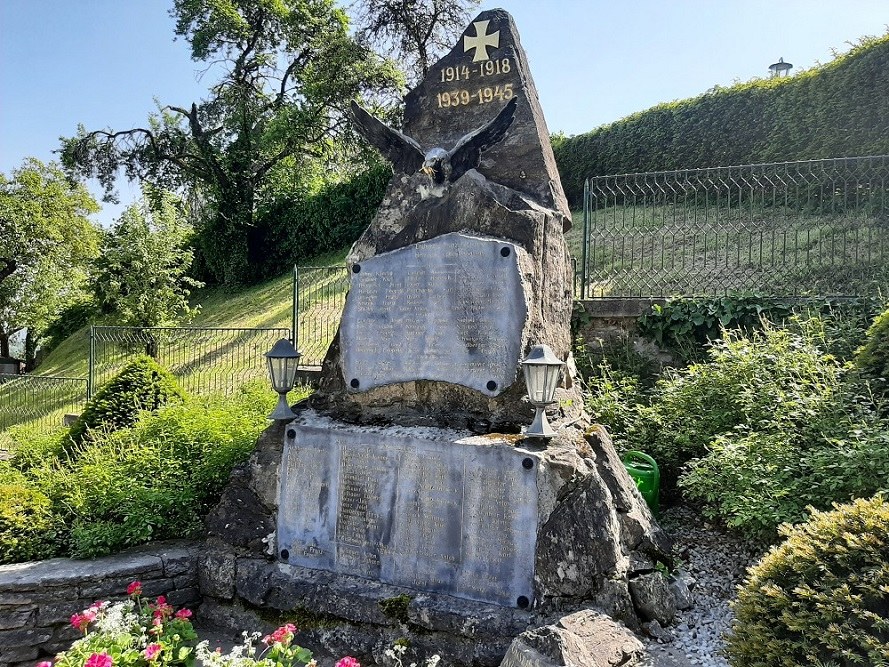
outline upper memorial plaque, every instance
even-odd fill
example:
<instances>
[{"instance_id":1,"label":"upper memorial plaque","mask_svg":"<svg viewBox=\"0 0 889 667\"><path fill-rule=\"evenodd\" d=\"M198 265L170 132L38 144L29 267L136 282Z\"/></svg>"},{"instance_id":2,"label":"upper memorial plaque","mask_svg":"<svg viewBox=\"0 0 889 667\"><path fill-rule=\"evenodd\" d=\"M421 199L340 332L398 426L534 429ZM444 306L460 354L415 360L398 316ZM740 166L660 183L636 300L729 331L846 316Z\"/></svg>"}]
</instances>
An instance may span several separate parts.
<instances>
[{"instance_id":1,"label":"upper memorial plaque","mask_svg":"<svg viewBox=\"0 0 889 667\"><path fill-rule=\"evenodd\" d=\"M378 386L417 380L433 380L460 384L494 397L515 381L521 354L522 334L527 312L517 258L518 248L514 244L453 233L374 257L353 265L350 290L340 327L343 375L351 391L364 391Z\"/></svg>"}]
</instances>

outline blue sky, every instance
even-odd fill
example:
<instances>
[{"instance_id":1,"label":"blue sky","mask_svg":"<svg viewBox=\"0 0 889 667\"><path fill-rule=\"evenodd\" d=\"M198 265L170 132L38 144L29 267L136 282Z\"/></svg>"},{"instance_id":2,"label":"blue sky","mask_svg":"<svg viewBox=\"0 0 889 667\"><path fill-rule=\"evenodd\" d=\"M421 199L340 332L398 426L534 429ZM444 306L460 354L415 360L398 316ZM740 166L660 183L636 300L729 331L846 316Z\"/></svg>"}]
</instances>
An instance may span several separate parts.
<instances>
[{"instance_id":1,"label":"blue sky","mask_svg":"<svg viewBox=\"0 0 889 667\"><path fill-rule=\"evenodd\" d=\"M484 0L482 9L501 7L513 14L526 50L550 130L578 134L662 102L694 96L710 88L766 75L768 65L781 57L795 65L794 72L831 59L832 48L843 52L863 35L884 35L889 23L888 0L594 0ZM186 42L173 40L173 22L166 12L171 4L162 0L0 0L0 171L8 173L28 156L51 161L60 136L72 136L80 122L90 129L105 127L123 129L144 124L148 113L155 108L154 100L184 106L200 97L212 81L200 77L200 64L191 62ZM107 207L98 217L106 225L112 221L120 207ZM124 203L138 195L136 189L120 187Z\"/></svg>"}]
</instances>

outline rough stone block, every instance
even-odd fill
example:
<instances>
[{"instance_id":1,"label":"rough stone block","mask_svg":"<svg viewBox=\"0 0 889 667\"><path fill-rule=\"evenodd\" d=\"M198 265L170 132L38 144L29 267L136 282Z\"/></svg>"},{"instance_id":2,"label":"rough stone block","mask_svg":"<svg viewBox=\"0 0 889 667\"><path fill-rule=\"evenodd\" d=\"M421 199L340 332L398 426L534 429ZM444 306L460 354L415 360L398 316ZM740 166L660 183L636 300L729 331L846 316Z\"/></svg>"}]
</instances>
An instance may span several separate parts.
<instances>
[{"instance_id":1,"label":"rough stone block","mask_svg":"<svg viewBox=\"0 0 889 667\"><path fill-rule=\"evenodd\" d=\"M656 620L663 625L670 625L676 613L676 604L667 579L659 572L655 571L635 577L629 581L629 589L636 609L645 620L649 621Z\"/></svg>"},{"instance_id":2,"label":"rough stone block","mask_svg":"<svg viewBox=\"0 0 889 667\"><path fill-rule=\"evenodd\" d=\"M89 599L79 599L75 600L60 601L55 603L46 603L39 606L35 624L41 627L46 627L62 623L68 623L72 615L80 612L89 606L95 600Z\"/></svg>"},{"instance_id":3,"label":"rough stone block","mask_svg":"<svg viewBox=\"0 0 889 667\"><path fill-rule=\"evenodd\" d=\"M199 589L201 594L225 600L229 600L233 598L235 591L236 558L234 554L218 551L209 551L200 558L198 566Z\"/></svg>"},{"instance_id":4,"label":"rough stone block","mask_svg":"<svg viewBox=\"0 0 889 667\"><path fill-rule=\"evenodd\" d=\"M526 631L514 640L501 663L501 667L559 667L565 665L574 665L586 667L625 667L642 666L650 660L642 643L628 630L601 613L591 610L584 610L561 618L557 623Z\"/></svg>"},{"instance_id":5,"label":"rough stone block","mask_svg":"<svg viewBox=\"0 0 889 667\"><path fill-rule=\"evenodd\" d=\"M197 587L171 591L167 595L167 602L175 607L193 606L200 603L201 598Z\"/></svg>"},{"instance_id":6,"label":"rough stone block","mask_svg":"<svg viewBox=\"0 0 889 667\"><path fill-rule=\"evenodd\" d=\"M195 571L198 554L197 549L178 549L168 552L161 552L159 555L163 562L164 576L170 578L187 574Z\"/></svg>"},{"instance_id":7,"label":"rough stone block","mask_svg":"<svg viewBox=\"0 0 889 667\"><path fill-rule=\"evenodd\" d=\"M0 665L4 665L26 661L31 661L35 659L39 656L40 652L39 648L35 646L24 644L4 644L2 636L0 636Z\"/></svg>"},{"instance_id":8,"label":"rough stone block","mask_svg":"<svg viewBox=\"0 0 889 667\"><path fill-rule=\"evenodd\" d=\"M4 647L31 646L35 646L43 643L51 639L53 634L51 630L44 628L17 628L19 629L4 630L0 631L0 650Z\"/></svg>"},{"instance_id":9,"label":"rough stone block","mask_svg":"<svg viewBox=\"0 0 889 667\"><path fill-rule=\"evenodd\" d=\"M176 590L195 587L199 584L198 583L197 566L193 570L181 575L173 577L173 584Z\"/></svg>"},{"instance_id":10,"label":"rough stone block","mask_svg":"<svg viewBox=\"0 0 889 667\"><path fill-rule=\"evenodd\" d=\"M34 625L33 622L36 616L36 611L32 610L18 611L13 612L5 611L0 612L0 630L7 630L20 628L27 626Z\"/></svg>"}]
</instances>

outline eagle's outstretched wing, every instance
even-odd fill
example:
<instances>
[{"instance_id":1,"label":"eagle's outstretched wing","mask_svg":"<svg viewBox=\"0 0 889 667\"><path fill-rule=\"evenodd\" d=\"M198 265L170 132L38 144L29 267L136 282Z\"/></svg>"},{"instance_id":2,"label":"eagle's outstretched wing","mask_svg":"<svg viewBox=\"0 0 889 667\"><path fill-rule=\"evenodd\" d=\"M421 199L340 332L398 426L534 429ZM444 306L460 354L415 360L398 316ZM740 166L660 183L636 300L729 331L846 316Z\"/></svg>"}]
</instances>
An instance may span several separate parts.
<instances>
[{"instance_id":1,"label":"eagle's outstretched wing","mask_svg":"<svg viewBox=\"0 0 889 667\"><path fill-rule=\"evenodd\" d=\"M481 154L486 150L500 141L514 120L518 97L513 97L504 107L493 120L463 137L449 153L451 169L452 169L449 179L453 183L468 170L476 168L480 162Z\"/></svg>"},{"instance_id":2,"label":"eagle's outstretched wing","mask_svg":"<svg viewBox=\"0 0 889 667\"><path fill-rule=\"evenodd\" d=\"M420 146L415 140L383 123L353 101L351 105L352 117L356 128L359 132L371 145L375 147L392 163L395 170L410 174L419 170L424 161L424 154Z\"/></svg>"}]
</instances>

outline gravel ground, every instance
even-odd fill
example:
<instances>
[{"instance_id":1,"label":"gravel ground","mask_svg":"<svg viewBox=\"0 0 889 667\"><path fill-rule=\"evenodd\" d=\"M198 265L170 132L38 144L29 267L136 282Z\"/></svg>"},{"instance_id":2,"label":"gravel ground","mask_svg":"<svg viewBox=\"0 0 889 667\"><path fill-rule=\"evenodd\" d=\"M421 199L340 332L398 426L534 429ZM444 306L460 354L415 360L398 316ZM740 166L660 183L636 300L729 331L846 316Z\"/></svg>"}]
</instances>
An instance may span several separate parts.
<instances>
[{"instance_id":1,"label":"gravel ground","mask_svg":"<svg viewBox=\"0 0 889 667\"><path fill-rule=\"evenodd\" d=\"M728 667L728 663L721 653L724 643L724 635L730 628L733 616L729 604L749 565L757 560L762 552L750 546L744 541L707 522L694 510L685 506L676 506L663 511L659 521L673 538L681 563L681 568L694 582L692 588L693 608L681 612L668 630L674 639L665 643L649 640L649 650L655 658L657 667L685 667L690 665L705 667Z\"/></svg>"}]
</instances>

